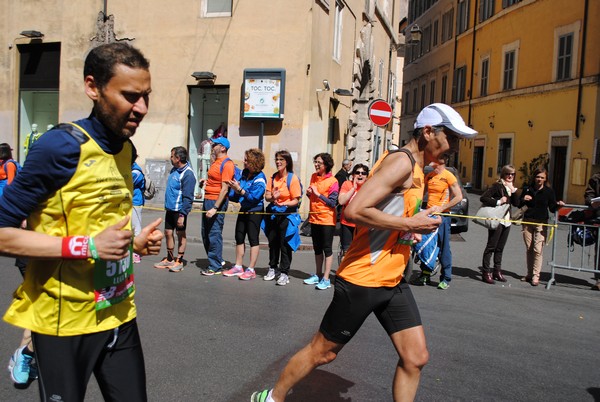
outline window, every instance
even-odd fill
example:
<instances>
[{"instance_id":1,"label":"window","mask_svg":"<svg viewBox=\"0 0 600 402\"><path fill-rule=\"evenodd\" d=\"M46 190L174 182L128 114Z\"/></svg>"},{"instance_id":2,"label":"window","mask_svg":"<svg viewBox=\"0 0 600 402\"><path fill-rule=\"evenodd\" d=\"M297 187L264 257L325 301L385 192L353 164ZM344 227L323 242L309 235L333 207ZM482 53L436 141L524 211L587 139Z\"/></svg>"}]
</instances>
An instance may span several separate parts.
<instances>
[{"instance_id":1,"label":"window","mask_svg":"<svg viewBox=\"0 0 600 402\"><path fill-rule=\"evenodd\" d=\"M502 167L511 163L512 145L512 138L500 138L498 148L498 158L497 173L500 173Z\"/></svg>"},{"instance_id":2,"label":"window","mask_svg":"<svg viewBox=\"0 0 600 402\"><path fill-rule=\"evenodd\" d=\"M413 91L413 97L412 108L412 112L416 112L417 110L417 95L418 97L417 90L418 92L417 88L414 88Z\"/></svg>"},{"instance_id":3,"label":"window","mask_svg":"<svg viewBox=\"0 0 600 402\"><path fill-rule=\"evenodd\" d=\"M469 7L469 0L459 0L457 6L457 34L460 34L464 32L468 29Z\"/></svg>"},{"instance_id":4,"label":"window","mask_svg":"<svg viewBox=\"0 0 600 402\"><path fill-rule=\"evenodd\" d=\"M409 106L410 102L409 98L410 96L410 92L408 91L406 91L404 95L403 103L404 105L404 113L409 113Z\"/></svg>"},{"instance_id":5,"label":"window","mask_svg":"<svg viewBox=\"0 0 600 402\"><path fill-rule=\"evenodd\" d=\"M433 24L432 39L432 46L434 47L438 45L439 29L439 20L436 19Z\"/></svg>"},{"instance_id":6,"label":"window","mask_svg":"<svg viewBox=\"0 0 600 402\"><path fill-rule=\"evenodd\" d=\"M461 102L465 100L466 76L466 65L455 70L454 78L453 93L453 102Z\"/></svg>"},{"instance_id":7,"label":"window","mask_svg":"<svg viewBox=\"0 0 600 402\"><path fill-rule=\"evenodd\" d=\"M506 8L513 5L518 3L522 1L520 0L502 0L502 7L505 8Z\"/></svg>"},{"instance_id":8,"label":"window","mask_svg":"<svg viewBox=\"0 0 600 402\"><path fill-rule=\"evenodd\" d=\"M232 0L203 0L203 17L230 17L232 12Z\"/></svg>"},{"instance_id":9,"label":"window","mask_svg":"<svg viewBox=\"0 0 600 402\"><path fill-rule=\"evenodd\" d=\"M560 36L558 40L558 54L557 65L556 80L566 80L571 79L571 68L573 52L573 32L565 35Z\"/></svg>"},{"instance_id":10,"label":"window","mask_svg":"<svg viewBox=\"0 0 600 402\"><path fill-rule=\"evenodd\" d=\"M452 39L453 35L453 9L451 9L442 15L442 37L441 41L442 43Z\"/></svg>"},{"instance_id":11,"label":"window","mask_svg":"<svg viewBox=\"0 0 600 402\"><path fill-rule=\"evenodd\" d=\"M343 17L342 15L343 5L340 1L336 0L335 5L334 26L333 49L333 59L339 62L341 59L342 31Z\"/></svg>"},{"instance_id":12,"label":"window","mask_svg":"<svg viewBox=\"0 0 600 402\"><path fill-rule=\"evenodd\" d=\"M481 63L480 74L480 96L487 96L488 94L488 90L489 70L489 58L484 58Z\"/></svg>"},{"instance_id":13,"label":"window","mask_svg":"<svg viewBox=\"0 0 600 402\"><path fill-rule=\"evenodd\" d=\"M426 83L423 83L421 87L421 102L420 104L422 110L425 106L426 96Z\"/></svg>"},{"instance_id":14,"label":"window","mask_svg":"<svg viewBox=\"0 0 600 402\"><path fill-rule=\"evenodd\" d=\"M443 75L442 77L441 84L441 97L440 102L442 103L446 103L447 93L447 75Z\"/></svg>"},{"instance_id":15,"label":"window","mask_svg":"<svg viewBox=\"0 0 600 402\"><path fill-rule=\"evenodd\" d=\"M484 21L488 19L493 16L494 12L494 5L495 1L493 0L481 0L480 9L480 19L479 17L480 22Z\"/></svg>"},{"instance_id":16,"label":"window","mask_svg":"<svg viewBox=\"0 0 600 402\"><path fill-rule=\"evenodd\" d=\"M435 99L436 81L434 80L432 80L430 84L430 97L429 102L430 104L435 103Z\"/></svg>"},{"instance_id":17,"label":"window","mask_svg":"<svg viewBox=\"0 0 600 402\"><path fill-rule=\"evenodd\" d=\"M516 53L515 49L504 54L503 85L503 90L509 90L514 89L515 57Z\"/></svg>"},{"instance_id":18,"label":"window","mask_svg":"<svg viewBox=\"0 0 600 402\"><path fill-rule=\"evenodd\" d=\"M422 42L422 50L423 54L428 53L431 49L431 25L427 25L423 30Z\"/></svg>"}]
</instances>

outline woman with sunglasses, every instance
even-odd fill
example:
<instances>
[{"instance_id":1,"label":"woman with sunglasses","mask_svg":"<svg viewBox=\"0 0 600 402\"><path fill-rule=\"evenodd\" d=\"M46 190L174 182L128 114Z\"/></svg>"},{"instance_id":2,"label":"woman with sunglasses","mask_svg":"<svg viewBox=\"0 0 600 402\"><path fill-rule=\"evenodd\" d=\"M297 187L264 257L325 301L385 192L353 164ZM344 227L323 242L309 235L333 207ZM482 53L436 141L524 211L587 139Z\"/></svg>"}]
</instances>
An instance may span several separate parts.
<instances>
[{"instance_id":1,"label":"woman with sunglasses","mask_svg":"<svg viewBox=\"0 0 600 402\"><path fill-rule=\"evenodd\" d=\"M507 281L503 275L501 267L503 250L509 235L511 223L510 220L510 206L504 218L506 221L501 221L497 228L488 230L488 240L483 254L482 263L482 281L489 284L494 284L496 280L503 282ZM489 187L482 195L480 199L483 206L494 207L506 204L518 205L519 199L516 193L517 189L514 185L515 169L512 165L504 165L501 170L500 179ZM493 267L491 266L492 254L493 256Z\"/></svg>"},{"instance_id":2,"label":"woman with sunglasses","mask_svg":"<svg viewBox=\"0 0 600 402\"><path fill-rule=\"evenodd\" d=\"M315 285L318 290L325 290L331 287L329 276L333 260L332 246L336 223L336 208L339 190L339 183L331 171L334 165L333 157L327 153L320 153L313 158L315 172L311 177L310 184L306 192L310 202L310 213L309 220L311 227L312 242L315 255L316 273L303 282L308 285ZM323 264L325 268L323 273Z\"/></svg>"},{"instance_id":3,"label":"woman with sunglasses","mask_svg":"<svg viewBox=\"0 0 600 402\"><path fill-rule=\"evenodd\" d=\"M341 224L340 237L341 242L340 261L343 256L350 245L354 234L355 224L350 222L346 221L344 214L345 207L352 200L366 180L369 173L369 168L363 164L358 164L354 166L351 175L351 179L344 182L341 187L339 194L338 201L339 205L343 206L340 220Z\"/></svg>"},{"instance_id":4,"label":"woman with sunglasses","mask_svg":"<svg viewBox=\"0 0 600 402\"><path fill-rule=\"evenodd\" d=\"M522 231L524 241L526 249L527 269L527 274L520 280L524 282L530 282L532 286L538 286L542 267L543 255L543 247L547 237L547 226L543 225L547 223L549 218L548 210L553 213L559 208L565 205L563 201L557 201L554 192L547 184L547 170L544 168L538 168L533 172L532 180L529 187L522 192L521 199L521 206L527 206L523 219L524 222L530 222L533 224L523 224Z\"/></svg>"}]
</instances>

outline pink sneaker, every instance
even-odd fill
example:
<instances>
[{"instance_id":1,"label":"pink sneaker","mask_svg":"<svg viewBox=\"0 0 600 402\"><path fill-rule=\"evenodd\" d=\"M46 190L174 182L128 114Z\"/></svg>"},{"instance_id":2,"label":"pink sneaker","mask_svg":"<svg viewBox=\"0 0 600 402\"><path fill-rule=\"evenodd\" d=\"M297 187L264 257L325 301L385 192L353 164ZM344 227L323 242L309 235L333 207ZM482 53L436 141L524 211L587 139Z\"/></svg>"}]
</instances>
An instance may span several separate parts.
<instances>
[{"instance_id":1,"label":"pink sneaker","mask_svg":"<svg viewBox=\"0 0 600 402\"><path fill-rule=\"evenodd\" d=\"M137 264L140 263L141 263L141 256L139 254L135 253L133 255L133 263Z\"/></svg>"},{"instance_id":2,"label":"pink sneaker","mask_svg":"<svg viewBox=\"0 0 600 402\"><path fill-rule=\"evenodd\" d=\"M242 280L249 280L254 279L256 278L256 274L254 270L255 269L247 269L244 273L239 276L239 279Z\"/></svg>"},{"instance_id":3,"label":"pink sneaker","mask_svg":"<svg viewBox=\"0 0 600 402\"><path fill-rule=\"evenodd\" d=\"M228 270L224 271L223 274L224 276L229 277L235 276L239 276L244 273L243 267L240 267L234 266Z\"/></svg>"}]
</instances>

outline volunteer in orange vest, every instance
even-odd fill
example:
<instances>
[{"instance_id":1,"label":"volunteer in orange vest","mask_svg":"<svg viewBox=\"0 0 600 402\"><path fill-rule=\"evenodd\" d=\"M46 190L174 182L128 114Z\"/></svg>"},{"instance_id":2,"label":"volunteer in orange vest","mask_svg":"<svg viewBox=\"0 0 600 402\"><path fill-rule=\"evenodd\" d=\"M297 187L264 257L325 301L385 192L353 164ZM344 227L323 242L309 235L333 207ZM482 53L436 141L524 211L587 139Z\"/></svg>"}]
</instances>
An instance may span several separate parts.
<instances>
[{"instance_id":1,"label":"volunteer in orange vest","mask_svg":"<svg viewBox=\"0 0 600 402\"><path fill-rule=\"evenodd\" d=\"M334 163L332 156L327 153L320 153L315 156L313 160L316 172L311 177L310 184L307 190L307 195L310 201L310 212L309 221L311 225L311 232L317 272L303 282L308 285L315 285L318 290L325 290L331 287L329 276L333 259L332 246L336 223L336 208L339 189L338 181L331 173ZM326 268L323 274L323 264Z\"/></svg>"}]
</instances>

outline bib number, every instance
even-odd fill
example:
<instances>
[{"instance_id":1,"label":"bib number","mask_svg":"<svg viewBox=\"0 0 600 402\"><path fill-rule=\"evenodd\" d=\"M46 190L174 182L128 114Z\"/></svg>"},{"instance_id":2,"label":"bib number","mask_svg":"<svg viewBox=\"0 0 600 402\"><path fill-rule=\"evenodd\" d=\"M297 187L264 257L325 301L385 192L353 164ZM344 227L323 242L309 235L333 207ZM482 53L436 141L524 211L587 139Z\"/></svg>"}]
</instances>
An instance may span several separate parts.
<instances>
[{"instance_id":1,"label":"bib number","mask_svg":"<svg viewBox=\"0 0 600 402\"><path fill-rule=\"evenodd\" d=\"M119 303L126 299L135 289L134 283L133 266L132 256L133 252L132 248L130 247L128 256L121 260L117 261L112 261L96 260L94 272L94 289L96 306L96 310L101 310L110 307Z\"/></svg>"}]
</instances>

